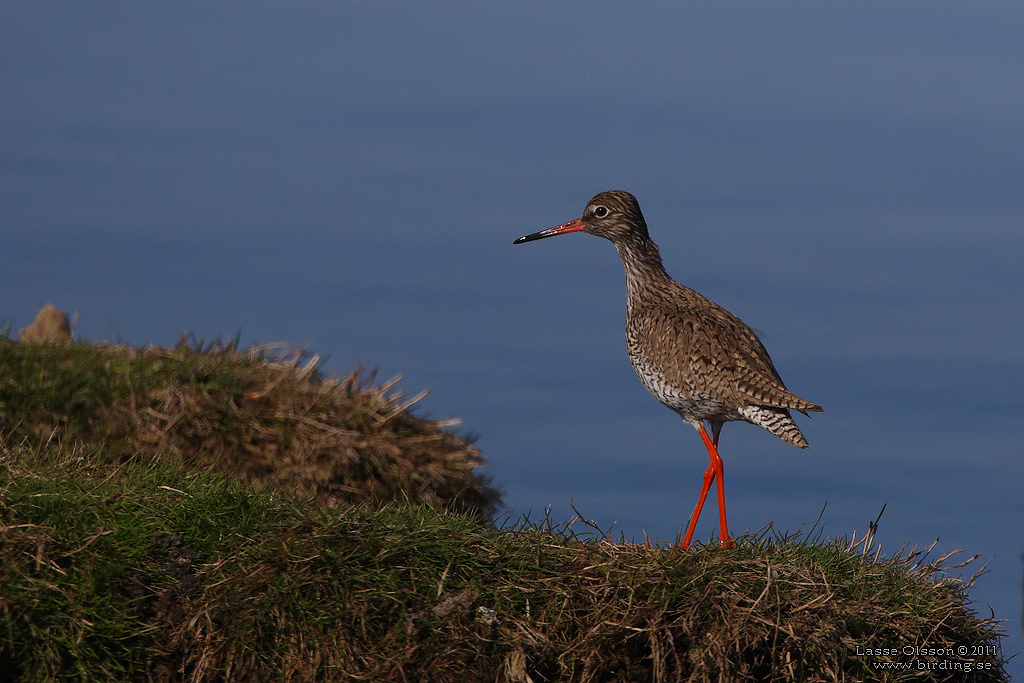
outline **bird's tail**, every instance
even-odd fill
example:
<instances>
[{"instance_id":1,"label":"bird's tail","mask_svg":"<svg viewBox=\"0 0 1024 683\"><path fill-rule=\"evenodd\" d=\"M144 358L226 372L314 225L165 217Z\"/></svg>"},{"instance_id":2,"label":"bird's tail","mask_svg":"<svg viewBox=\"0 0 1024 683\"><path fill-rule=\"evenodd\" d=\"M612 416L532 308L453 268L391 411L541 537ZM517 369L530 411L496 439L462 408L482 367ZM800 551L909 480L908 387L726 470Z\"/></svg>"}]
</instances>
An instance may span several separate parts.
<instances>
[{"instance_id":1,"label":"bird's tail","mask_svg":"<svg viewBox=\"0 0 1024 683\"><path fill-rule=\"evenodd\" d=\"M790 414L789 410L764 406L749 406L740 411L746 419L770 432L789 444L802 448L807 448L809 444Z\"/></svg>"}]
</instances>

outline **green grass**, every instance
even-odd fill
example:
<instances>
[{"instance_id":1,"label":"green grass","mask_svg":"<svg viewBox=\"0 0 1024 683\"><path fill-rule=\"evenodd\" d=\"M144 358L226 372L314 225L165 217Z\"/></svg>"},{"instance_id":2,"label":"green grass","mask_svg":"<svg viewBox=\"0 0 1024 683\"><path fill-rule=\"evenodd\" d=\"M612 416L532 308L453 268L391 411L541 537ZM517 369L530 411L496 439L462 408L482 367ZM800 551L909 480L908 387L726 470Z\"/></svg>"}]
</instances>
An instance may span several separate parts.
<instances>
[{"instance_id":1,"label":"green grass","mask_svg":"<svg viewBox=\"0 0 1024 683\"><path fill-rule=\"evenodd\" d=\"M434 442L451 455L452 443L430 436L436 425L382 402L385 391L332 384L292 365L250 359L230 347L189 348L147 353L109 347L58 349L0 347L0 681L235 681L389 681L960 680L1005 681L996 623L978 618L969 608L966 583L946 576L943 563L912 552L885 559L846 539L810 539L765 532L740 538L736 549L697 546L689 551L610 541L593 527L522 521L493 524L479 508L418 494L416 486L352 486L348 499L327 499L308 488L295 495L282 477L244 478L236 466L211 466L201 450L172 447L213 426L228 432L208 443L285 443L250 436L283 416L293 426L300 407L352 408L345 415L317 417L369 430L370 456L391 452L381 444L403 444L413 451ZM891 646L993 646L994 654L983 657L869 657L856 651ZM880 661L948 660L992 666L967 676L963 671L883 672L873 667ZM234 416L234 409L271 386L275 410ZM178 417L176 423L127 417L132 407ZM166 409L188 397L216 417ZM213 462L240 460L252 451L242 448ZM389 438L386 429L407 432Z\"/></svg>"}]
</instances>

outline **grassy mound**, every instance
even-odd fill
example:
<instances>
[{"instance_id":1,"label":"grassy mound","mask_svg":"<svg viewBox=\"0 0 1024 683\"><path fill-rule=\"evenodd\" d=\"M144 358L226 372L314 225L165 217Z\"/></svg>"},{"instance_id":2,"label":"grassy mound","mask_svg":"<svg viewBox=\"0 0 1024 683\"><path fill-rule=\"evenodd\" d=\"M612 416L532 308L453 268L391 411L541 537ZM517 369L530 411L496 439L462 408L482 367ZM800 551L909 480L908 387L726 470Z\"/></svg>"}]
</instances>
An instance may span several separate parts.
<instances>
[{"instance_id":1,"label":"grassy mound","mask_svg":"<svg viewBox=\"0 0 1024 683\"><path fill-rule=\"evenodd\" d=\"M398 498L489 515L501 497L478 472L481 456L473 445L446 430L458 421L431 421L414 415L409 409L424 393L410 400L393 389L399 377L378 387L364 386L358 370L339 380L321 378L316 368L318 358L294 354L287 363L260 350L241 352L232 344L201 345L182 342L174 350L77 343L73 345L19 344L0 336L0 443L42 445L81 443L103 445L103 456L120 459L134 455L181 462L189 466L228 472L259 486L265 484L331 505L371 500L382 502Z\"/></svg>"},{"instance_id":2,"label":"grassy mound","mask_svg":"<svg viewBox=\"0 0 1024 683\"><path fill-rule=\"evenodd\" d=\"M875 668L885 662L971 663L975 680L1004 680L994 626L967 611L963 583L935 578L940 569L913 556L877 561L840 541L809 543L794 538L744 538L731 552L705 547L689 552L588 539L546 524L497 529L475 516L400 503L326 508L242 484L233 478L135 458L116 466L86 450L54 454L25 448L4 451L0 503L0 680L285 680L464 681L877 680L964 680L964 670L886 671ZM879 647L955 648L966 643L991 647L986 656L857 656Z\"/></svg>"},{"instance_id":3,"label":"grassy mound","mask_svg":"<svg viewBox=\"0 0 1024 683\"><path fill-rule=\"evenodd\" d=\"M388 474L331 479L310 477L296 464L238 465L242 460L318 452L313 436L349 419L345 440L357 454L389 452L382 444L445 444L439 453L462 452L439 430L387 403L386 390L360 391L353 380L326 383L296 363L271 363L228 348L139 351L99 347L24 347L0 344L0 583L0 680L250 681L517 681L1006 680L996 623L977 618L968 607L965 583L943 577L942 559L929 563L918 553L882 559L847 541L770 536L741 537L735 550L698 547L689 551L610 542L599 533L576 534L570 526L525 522L496 529L465 496L434 497L411 483L385 489ZM329 416L347 401L357 406L387 405ZM395 424L408 425L391 437L372 431ZM300 417L317 414L308 433Z\"/></svg>"}]
</instances>

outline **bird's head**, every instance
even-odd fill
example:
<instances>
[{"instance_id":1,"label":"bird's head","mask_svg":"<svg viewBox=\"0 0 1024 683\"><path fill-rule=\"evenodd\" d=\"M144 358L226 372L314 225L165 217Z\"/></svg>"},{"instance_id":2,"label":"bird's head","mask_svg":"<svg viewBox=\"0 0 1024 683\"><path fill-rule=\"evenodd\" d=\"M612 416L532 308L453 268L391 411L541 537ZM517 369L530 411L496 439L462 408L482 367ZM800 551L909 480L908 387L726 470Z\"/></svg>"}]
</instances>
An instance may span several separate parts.
<instances>
[{"instance_id":1,"label":"bird's head","mask_svg":"<svg viewBox=\"0 0 1024 683\"><path fill-rule=\"evenodd\" d=\"M608 239L614 243L618 243L632 239L649 239L646 224L637 201L628 191L613 190L600 193L591 199L579 218L557 226L518 238L513 244L519 244L562 234L581 231Z\"/></svg>"}]
</instances>

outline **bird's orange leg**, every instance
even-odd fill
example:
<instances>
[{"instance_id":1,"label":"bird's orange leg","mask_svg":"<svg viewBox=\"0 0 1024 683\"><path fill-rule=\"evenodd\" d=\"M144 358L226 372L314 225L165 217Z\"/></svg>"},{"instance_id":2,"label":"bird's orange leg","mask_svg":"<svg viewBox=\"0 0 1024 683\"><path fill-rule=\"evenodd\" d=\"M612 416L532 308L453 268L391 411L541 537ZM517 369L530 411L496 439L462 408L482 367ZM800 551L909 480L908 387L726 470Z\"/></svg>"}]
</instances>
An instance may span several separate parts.
<instances>
[{"instance_id":1,"label":"bird's orange leg","mask_svg":"<svg viewBox=\"0 0 1024 683\"><path fill-rule=\"evenodd\" d=\"M683 550L688 549L699 517L711 484L714 481L716 474L713 464L708 467L703 476L703 483L700 495L696 506L693 512L685 535L680 545Z\"/></svg>"},{"instance_id":2,"label":"bird's orange leg","mask_svg":"<svg viewBox=\"0 0 1024 683\"><path fill-rule=\"evenodd\" d=\"M735 547L735 543L730 538L727 527L724 488L724 471L723 462L717 451L717 443L720 432L716 430L715 439L711 439L701 424L700 434L710 455L711 461L710 467L715 469L715 477L717 481L717 489L720 523L720 540L723 547L730 548Z\"/></svg>"},{"instance_id":3,"label":"bird's orange leg","mask_svg":"<svg viewBox=\"0 0 1024 683\"><path fill-rule=\"evenodd\" d=\"M680 545L684 550L689 547L694 531L712 482L717 479L717 490L721 531L720 538L723 547L735 547L735 543L730 539L727 528L724 498L724 473L722 461L717 451L717 444L720 431L715 429L715 437L713 442L702 423L698 429L710 456L710 464L703 476L703 483L701 493L691 518L687 531Z\"/></svg>"}]
</instances>

